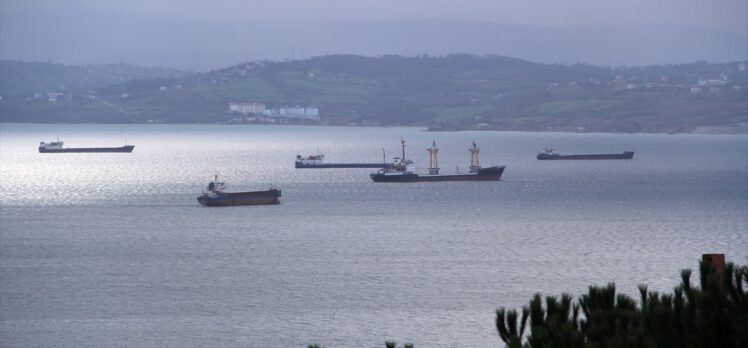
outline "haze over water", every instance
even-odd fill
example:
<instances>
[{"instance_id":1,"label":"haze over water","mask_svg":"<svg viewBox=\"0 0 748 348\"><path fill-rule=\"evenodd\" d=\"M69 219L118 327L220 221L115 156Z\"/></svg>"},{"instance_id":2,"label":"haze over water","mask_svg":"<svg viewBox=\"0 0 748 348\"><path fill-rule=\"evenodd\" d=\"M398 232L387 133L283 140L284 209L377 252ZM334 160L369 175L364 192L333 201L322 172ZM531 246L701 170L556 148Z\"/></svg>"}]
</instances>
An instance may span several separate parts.
<instances>
[{"instance_id":1,"label":"haze over water","mask_svg":"<svg viewBox=\"0 0 748 348\"><path fill-rule=\"evenodd\" d=\"M304 347L313 342L328 347L381 347L387 339L423 347L494 347L502 345L493 325L496 307L523 305L538 291L545 294L580 293L592 284L616 283L620 291L635 295L639 283L664 292L678 284L680 268L695 268L702 253L726 253L728 261L745 264L748 256L748 136L744 135L674 135L487 132L430 133L414 128L359 128L199 125L0 125L0 342L8 347L154 346ZM443 174L467 169L471 141L479 144L482 165L508 165L501 182L461 182L394 184L372 183L367 169L294 170L294 156L324 153L331 162L377 162L399 154L399 137L407 139L407 155L422 169L427 166L426 148L436 140ZM280 206L200 207L195 198L216 172L231 190L260 190L272 185L283 190ZM633 161L536 161L536 150L554 144L563 154L636 151ZM37 143L58 137L72 147L135 145L131 154L37 154Z\"/></svg>"}]
</instances>

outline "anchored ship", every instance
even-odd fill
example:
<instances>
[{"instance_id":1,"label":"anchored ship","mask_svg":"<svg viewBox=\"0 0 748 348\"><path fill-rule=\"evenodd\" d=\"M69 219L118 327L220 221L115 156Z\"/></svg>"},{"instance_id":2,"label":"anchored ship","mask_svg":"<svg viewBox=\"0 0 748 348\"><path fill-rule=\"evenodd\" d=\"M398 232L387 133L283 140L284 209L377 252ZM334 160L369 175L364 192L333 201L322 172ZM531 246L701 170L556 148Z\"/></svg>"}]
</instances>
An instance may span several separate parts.
<instances>
[{"instance_id":1,"label":"anchored ship","mask_svg":"<svg viewBox=\"0 0 748 348\"><path fill-rule=\"evenodd\" d=\"M325 162L324 158L325 154L319 154L315 155L310 155L304 158L300 155L296 155L295 168L299 169L312 168L318 169L319 168L376 168L391 167L393 164L375 163L333 163Z\"/></svg>"},{"instance_id":2,"label":"anchored ship","mask_svg":"<svg viewBox=\"0 0 748 348\"><path fill-rule=\"evenodd\" d=\"M40 142L38 149L39 153L129 153L133 151L135 145L125 145L121 147L108 147L86 148L64 148L64 142L59 140L59 137L57 140L49 143L44 142Z\"/></svg>"},{"instance_id":3,"label":"anchored ship","mask_svg":"<svg viewBox=\"0 0 748 348\"><path fill-rule=\"evenodd\" d=\"M416 174L414 162L405 158L405 140L401 138L402 157L395 157L392 168L386 168L374 173L370 174L370 178L375 182L420 182L443 181L496 181L500 179L505 167L504 165L487 167L484 168L480 166L479 157L480 150L474 142L469 149L471 157L470 165L470 169L468 173L445 174L439 174L438 160L437 155L439 150L434 141L431 147L427 149L429 156L429 174Z\"/></svg>"},{"instance_id":4,"label":"anchored ship","mask_svg":"<svg viewBox=\"0 0 748 348\"><path fill-rule=\"evenodd\" d=\"M623 153L615 154L600 154L562 155L557 152L555 148L549 147L545 147L543 151L539 152L536 158L539 160L601 160L624 159L632 159L634 155L634 151L624 151Z\"/></svg>"},{"instance_id":5,"label":"anchored ship","mask_svg":"<svg viewBox=\"0 0 748 348\"><path fill-rule=\"evenodd\" d=\"M216 175L213 180L208 185L205 191L196 200L201 204L207 206L224 206L247 205L258 205L279 204L279 197L281 197L281 190L277 189L271 187L269 190L263 191L233 192L225 192L226 187L225 183L218 181L218 176Z\"/></svg>"}]
</instances>

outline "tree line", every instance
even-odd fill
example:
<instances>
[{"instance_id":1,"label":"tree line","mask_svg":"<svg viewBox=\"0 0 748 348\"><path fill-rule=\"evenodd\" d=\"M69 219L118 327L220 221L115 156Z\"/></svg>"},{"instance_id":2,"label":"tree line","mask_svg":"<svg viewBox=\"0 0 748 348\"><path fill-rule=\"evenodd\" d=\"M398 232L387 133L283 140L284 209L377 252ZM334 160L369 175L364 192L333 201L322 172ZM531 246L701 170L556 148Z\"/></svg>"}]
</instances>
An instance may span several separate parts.
<instances>
[{"instance_id":1,"label":"tree line","mask_svg":"<svg viewBox=\"0 0 748 348\"><path fill-rule=\"evenodd\" d=\"M640 297L638 301L624 294L617 294L614 283L603 287L593 286L575 301L569 294L543 297L538 293L520 312L502 307L496 311L496 328L501 339L508 348L569 347L666 347L678 348L703 347L748 347L748 296L745 291L748 286L748 266L737 266L729 262L720 273L711 262L701 261L700 266L700 288L691 283L691 270L681 271L681 283L670 293L664 294L649 290L643 285L639 286Z\"/></svg>"},{"instance_id":2,"label":"tree line","mask_svg":"<svg viewBox=\"0 0 748 348\"><path fill-rule=\"evenodd\" d=\"M502 307L497 310L495 324L499 336L507 348L626 348L651 347L656 348L748 347L748 265L741 266L730 263L722 265L702 260L699 267L699 286L691 283L691 270L681 270L681 282L670 294L651 291L644 285L640 285L638 301L628 295L617 293L615 284L611 283L605 286L591 286L586 293L577 298L565 293L558 296L542 296L538 293L519 311ZM396 341L385 341L385 348L398 348ZM408 343L401 348L414 348L414 344ZM323 348L319 345L312 344L307 348Z\"/></svg>"}]
</instances>

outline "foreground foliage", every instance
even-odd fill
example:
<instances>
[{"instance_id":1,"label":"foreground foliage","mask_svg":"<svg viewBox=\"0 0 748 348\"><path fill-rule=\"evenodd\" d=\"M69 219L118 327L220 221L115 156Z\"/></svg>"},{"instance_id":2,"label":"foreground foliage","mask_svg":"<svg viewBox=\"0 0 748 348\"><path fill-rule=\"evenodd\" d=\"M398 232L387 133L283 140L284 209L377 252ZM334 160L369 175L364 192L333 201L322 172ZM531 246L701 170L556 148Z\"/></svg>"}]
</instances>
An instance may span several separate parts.
<instances>
[{"instance_id":1,"label":"foreground foliage","mask_svg":"<svg viewBox=\"0 0 748 348\"><path fill-rule=\"evenodd\" d=\"M575 302L569 294L563 294L559 297L548 296L543 300L538 293L521 312L501 308L497 310L496 327L500 337L509 348L526 347L748 347L748 266L737 266L728 262L722 275L716 272L711 263L701 262L700 267L700 288L691 284L691 270L681 271L682 283L674 289L672 294L662 294L648 290L646 286L640 286L640 303L627 295L617 294L614 283L601 287L592 287ZM529 332L525 335L529 321Z\"/></svg>"},{"instance_id":2,"label":"foreground foliage","mask_svg":"<svg viewBox=\"0 0 748 348\"><path fill-rule=\"evenodd\" d=\"M397 343L396 341L385 341L385 347L388 348L398 348ZM410 343L407 343L400 347L403 348L414 348L414 344ZM307 348L325 348L317 344L311 344L307 346L309 347Z\"/></svg>"}]
</instances>

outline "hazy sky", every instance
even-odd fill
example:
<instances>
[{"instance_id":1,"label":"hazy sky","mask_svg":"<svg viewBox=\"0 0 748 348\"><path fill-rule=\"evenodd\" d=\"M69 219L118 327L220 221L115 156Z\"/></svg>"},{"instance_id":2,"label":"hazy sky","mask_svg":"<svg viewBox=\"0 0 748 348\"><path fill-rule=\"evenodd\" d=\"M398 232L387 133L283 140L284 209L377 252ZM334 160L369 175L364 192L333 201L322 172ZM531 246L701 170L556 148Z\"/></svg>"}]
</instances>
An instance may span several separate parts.
<instances>
[{"instance_id":1,"label":"hazy sky","mask_svg":"<svg viewBox=\"0 0 748 348\"><path fill-rule=\"evenodd\" d=\"M222 67L248 60L298 58L301 50L304 56L344 53L371 55L388 54L441 54L457 53L496 54L544 62L581 62L605 65L635 65L686 62L695 60L726 61L746 59L748 53L748 0L279 0L213 0L207 1L145 0L0 0L0 59L47 60L70 64L121 62L202 70Z\"/></svg>"},{"instance_id":2,"label":"hazy sky","mask_svg":"<svg viewBox=\"0 0 748 348\"><path fill-rule=\"evenodd\" d=\"M210 0L206 1L170 0L1 0L3 16L33 16L35 12L79 12L83 15L91 11L108 13L145 15L218 21L264 19L404 19L447 18L539 26L611 26L630 27L645 24L692 26L716 30L726 30L744 34L748 31L748 1L744 0L260 0Z\"/></svg>"}]
</instances>

